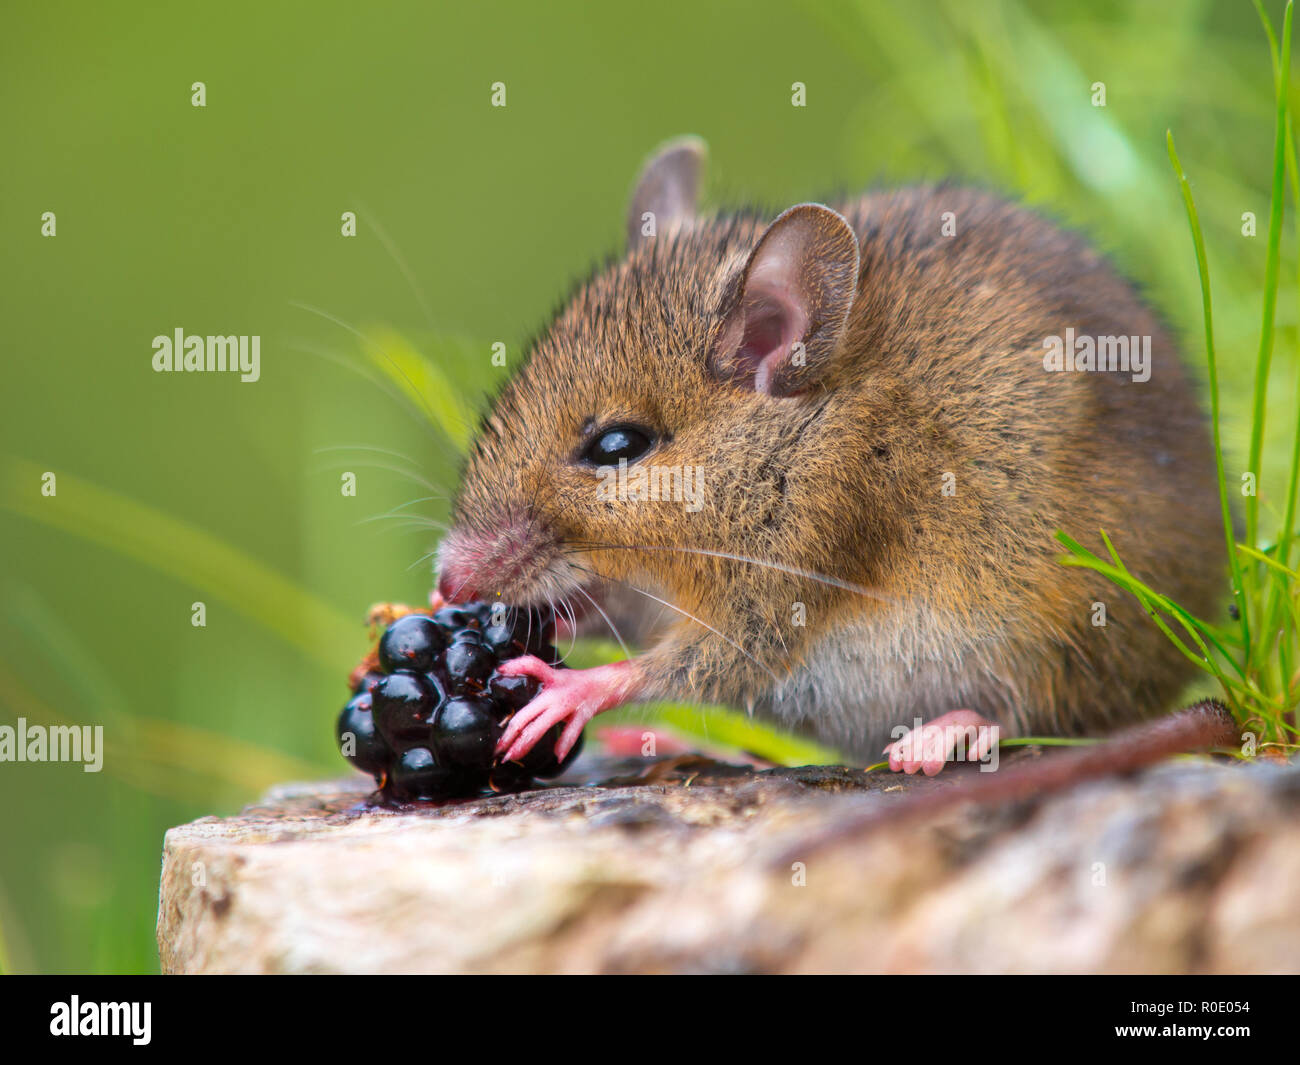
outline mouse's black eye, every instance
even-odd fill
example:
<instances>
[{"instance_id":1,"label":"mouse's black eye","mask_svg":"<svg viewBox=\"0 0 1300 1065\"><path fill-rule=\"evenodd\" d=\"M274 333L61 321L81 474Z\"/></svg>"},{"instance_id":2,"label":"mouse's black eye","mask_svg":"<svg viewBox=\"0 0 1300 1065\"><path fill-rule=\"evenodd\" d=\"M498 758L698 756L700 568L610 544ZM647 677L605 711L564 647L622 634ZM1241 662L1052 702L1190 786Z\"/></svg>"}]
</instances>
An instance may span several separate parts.
<instances>
[{"instance_id":1,"label":"mouse's black eye","mask_svg":"<svg viewBox=\"0 0 1300 1065\"><path fill-rule=\"evenodd\" d=\"M582 455L583 460L598 466L613 466L624 460L630 464L644 456L654 445L654 436L649 430L630 425L619 425L604 430L589 443Z\"/></svg>"}]
</instances>

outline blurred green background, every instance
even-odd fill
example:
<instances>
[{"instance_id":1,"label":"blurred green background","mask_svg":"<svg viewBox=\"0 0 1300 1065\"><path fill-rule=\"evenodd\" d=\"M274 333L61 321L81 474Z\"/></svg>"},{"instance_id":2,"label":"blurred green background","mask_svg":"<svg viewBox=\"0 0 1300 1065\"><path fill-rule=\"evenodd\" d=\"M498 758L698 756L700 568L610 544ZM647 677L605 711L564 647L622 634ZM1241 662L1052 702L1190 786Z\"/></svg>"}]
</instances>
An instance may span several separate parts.
<instances>
[{"instance_id":1,"label":"blurred green background","mask_svg":"<svg viewBox=\"0 0 1300 1065\"><path fill-rule=\"evenodd\" d=\"M0 721L102 723L108 750L102 774L65 764L0 764L0 967L10 971L152 971L161 836L169 825L235 810L276 781L343 772L331 732L346 672L365 645L360 620L372 600L421 600L430 585L430 528L369 519L455 483L456 443L371 380L366 351L414 346L446 377L437 395L468 419L502 371L490 365L490 344L505 341L512 359L577 276L621 244L626 192L643 157L663 138L694 131L711 143L711 202L748 198L775 207L877 182L953 176L1002 189L1089 231L1171 318L1198 368L1203 354L1194 257L1163 134L1173 128L1207 232L1231 451L1242 452L1263 270L1272 138L1270 58L1254 8L1242 2L1033 2L533 4L80 4L7 2L0 18L0 300L4 320L0 484ZM262 336L262 379L151 372L152 337L174 331ZM1283 464L1295 382L1295 241L1286 234L1263 496ZM398 512L442 519L447 505L435 499ZM358 212L358 236L341 236L341 212ZM494 81L507 84L507 108L488 106ZM58 496L40 496L41 472L57 473ZM339 493L344 470L359 475L356 498ZM807 107L791 107L792 82L807 84ZM207 603L207 627L191 626L192 602ZM44 211L57 213L57 237L41 237ZM206 108L191 107L192 82L206 83ZM1241 235L1245 211L1257 215L1259 236ZM1105 83L1106 107L1092 106L1092 83Z\"/></svg>"}]
</instances>

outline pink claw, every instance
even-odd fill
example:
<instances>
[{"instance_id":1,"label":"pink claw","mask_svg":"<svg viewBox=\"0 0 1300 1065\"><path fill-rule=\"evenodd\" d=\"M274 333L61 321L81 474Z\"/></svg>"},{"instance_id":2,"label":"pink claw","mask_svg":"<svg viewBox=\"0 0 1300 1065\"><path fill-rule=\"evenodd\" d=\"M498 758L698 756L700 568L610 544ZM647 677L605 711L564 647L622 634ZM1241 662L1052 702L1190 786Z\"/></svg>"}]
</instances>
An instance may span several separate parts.
<instances>
[{"instance_id":1,"label":"pink claw","mask_svg":"<svg viewBox=\"0 0 1300 1065\"><path fill-rule=\"evenodd\" d=\"M917 729L913 729L884 749L891 771L913 774L919 769L927 776L937 775L955 754L959 743L965 741L967 761L979 761L985 758L997 743L999 731L997 724L968 709L960 709L943 715Z\"/></svg>"},{"instance_id":2,"label":"pink claw","mask_svg":"<svg viewBox=\"0 0 1300 1065\"><path fill-rule=\"evenodd\" d=\"M525 656L500 665L499 672L506 675L528 675L539 681L543 687L535 698L511 718L495 750L504 762L522 759L556 724L567 723L555 747L555 756L562 760L571 750L587 723L598 714L633 699L641 678L632 660L582 670L553 668L534 656Z\"/></svg>"}]
</instances>

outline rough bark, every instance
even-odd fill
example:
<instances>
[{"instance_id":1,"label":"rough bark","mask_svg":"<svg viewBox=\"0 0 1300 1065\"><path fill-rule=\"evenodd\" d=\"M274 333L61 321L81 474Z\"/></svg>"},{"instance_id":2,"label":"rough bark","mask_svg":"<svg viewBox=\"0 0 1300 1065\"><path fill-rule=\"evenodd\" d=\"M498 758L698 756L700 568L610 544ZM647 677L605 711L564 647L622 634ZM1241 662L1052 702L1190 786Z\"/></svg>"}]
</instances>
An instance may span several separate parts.
<instances>
[{"instance_id":1,"label":"rough bark","mask_svg":"<svg viewBox=\"0 0 1300 1065\"><path fill-rule=\"evenodd\" d=\"M1183 761L1036 800L994 807L957 806L921 824L878 824L865 834L814 845L835 824L915 788L953 786L963 770L925 781L839 768L756 770L687 757L649 763L578 763L588 783L398 811L367 806L368 780L283 786L234 818L205 818L169 831L165 842L157 934L165 972L980 972L1292 972L1300 970L1300 766Z\"/></svg>"}]
</instances>

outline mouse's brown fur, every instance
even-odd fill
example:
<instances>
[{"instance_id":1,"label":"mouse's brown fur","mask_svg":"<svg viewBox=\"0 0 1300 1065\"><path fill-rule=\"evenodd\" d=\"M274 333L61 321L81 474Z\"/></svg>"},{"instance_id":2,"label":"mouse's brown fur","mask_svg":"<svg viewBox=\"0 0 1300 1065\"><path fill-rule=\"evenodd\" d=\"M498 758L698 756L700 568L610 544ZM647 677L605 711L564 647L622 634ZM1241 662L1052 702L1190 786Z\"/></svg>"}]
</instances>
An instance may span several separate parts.
<instances>
[{"instance_id":1,"label":"mouse's brown fur","mask_svg":"<svg viewBox=\"0 0 1300 1065\"><path fill-rule=\"evenodd\" d=\"M477 578L476 591L519 601L584 600L574 589L634 585L682 611L641 658L643 695L748 705L852 750L876 753L897 725L967 706L1015 731L1090 733L1164 709L1188 677L1188 665L1132 599L1099 575L1059 564L1058 528L1099 549L1098 529L1106 529L1131 571L1200 616L1219 610L1221 535L1210 444L1198 405L1167 331L1127 284L1086 244L1028 211L970 189L926 186L879 193L836 206L859 240L857 296L842 323L812 320L807 337L814 366L789 394L766 394L722 369L717 357L751 257L770 220L748 212L676 219L584 285L544 332L483 423L462 482L451 549ZM675 502L600 501L597 471L574 460L593 431L617 422L645 424L662 437L648 464L701 469L706 493L698 514ZM1071 328L1078 334L1152 337L1151 378L1143 384L1119 373L1046 373L1043 339ZM836 239L828 211L809 244ZM1105 603L1106 626L1094 626L1094 603ZM953 212L956 235L941 233L945 212Z\"/></svg>"}]
</instances>

